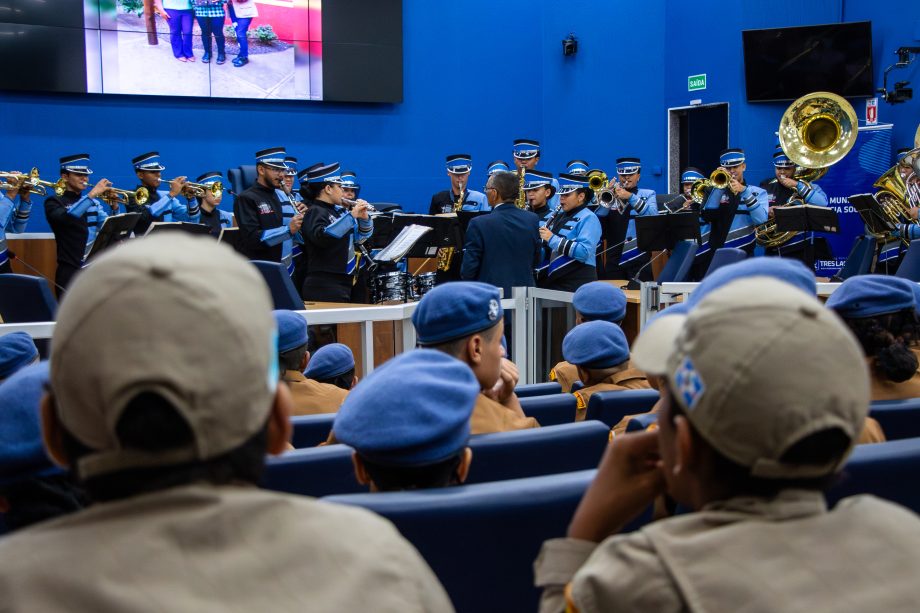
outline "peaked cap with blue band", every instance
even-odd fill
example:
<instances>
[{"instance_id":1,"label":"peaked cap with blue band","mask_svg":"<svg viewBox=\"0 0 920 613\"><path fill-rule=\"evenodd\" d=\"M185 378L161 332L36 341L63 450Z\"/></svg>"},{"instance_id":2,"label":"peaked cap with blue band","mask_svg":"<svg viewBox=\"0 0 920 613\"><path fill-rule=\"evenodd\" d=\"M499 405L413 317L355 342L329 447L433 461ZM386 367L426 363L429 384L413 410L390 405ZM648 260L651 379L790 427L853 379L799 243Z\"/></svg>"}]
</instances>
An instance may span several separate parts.
<instances>
[{"instance_id":1,"label":"peaked cap with blue band","mask_svg":"<svg viewBox=\"0 0 920 613\"><path fill-rule=\"evenodd\" d=\"M136 171L162 171L167 168L161 164L159 152L153 151L138 156L132 159L132 163Z\"/></svg>"},{"instance_id":2,"label":"peaked cap with blue band","mask_svg":"<svg viewBox=\"0 0 920 613\"><path fill-rule=\"evenodd\" d=\"M741 165L745 162L745 155L743 150L739 148L730 148L722 151L720 155L720 165L725 168L727 168Z\"/></svg>"},{"instance_id":3,"label":"peaked cap with blue band","mask_svg":"<svg viewBox=\"0 0 920 613\"><path fill-rule=\"evenodd\" d=\"M326 183L341 184L340 167L340 163L331 163L314 168L307 173L307 179L308 183Z\"/></svg>"},{"instance_id":4,"label":"peaked cap with blue band","mask_svg":"<svg viewBox=\"0 0 920 613\"><path fill-rule=\"evenodd\" d=\"M584 175L560 174L558 178L559 188L558 192L561 196L582 188L589 189L589 179Z\"/></svg>"},{"instance_id":5,"label":"peaked cap with blue band","mask_svg":"<svg viewBox=\"0 0 920 613\"><path fill-rule=\"evenodd\" d=\"M470 154L454 154L446 156L446 165L447 171L453 174L464 174L469 173L472 169L472 158Z\"/></svg>"},{"instance_id":6,"label":"peaked cap with blue band","mask_svg":"<svg viewBox=\"0 0 920 613\"><path fill-rule=\"evenodd\" d=\"M77 174L91 175L93 172L89 167L90 155L86 153L80 153L61 157L59 160L61 173L66 172Z\"/></svg>"},{"instance_id":7,"label":"peaked cap with blue band","mask_svg":"<svg viewBox=\"0 0 920 613\"><path fill-rule=\"evenodd\" d=\"M634 157L624 157L616 159L616 169L618 174L623 175L629 175L639 173L641 170L641 162L640 158Z\"/></svg>"},{"instance_id":8,"label":"peaked cap with blue band","mask_svg":"<svg viewBox=\"0 0 920 613\"><path fill-rule=\"evenodd\" d=\"M285 147L275 147L258 151L255 155L257 164L261 164L273 168L287 171L289 167L285 164L286 152Z\"/></svg>"},{"instance_id":9,"label":"peaked cap with blue band","mask_svg":"<svg viewBox=\"0 0 920 613\"><path fill-rule=\"evenodd\" d=\"M509 171L510 169L509 165L505 162L501 160L497 160L490 163L487 168L487 174L490 175L500 171Z\"/></svg>"},{"instance_id":10,"label":"peaked cap with blue band","mask_svg":"<svg viewBox=\"0 0 920 613\"><path fill-rule=\"evenodd\" d=\"M532 139L516 139L513 143L513 156L518 159L531 159L540 155L540 142Z\"/></svg>"},{"instance_id":11,"label":"peaked cap with blue band","mask_svg":"<svg viewBox=\"0 0 920 613\"><path fill-rule=\"evenodd\" d=\"M588 163L584 160L572 160L567 163L566 168L566 174L575 175L579 175L586 174L590 169Z\"/></svg>"},{"instance_id":12,"label":"peaked cap with blue band","mask_svg":"<svg viewBox=\"0 0 920 613\"><path fill-rule=\"evenodd\" d=\"M702 172L698 168L694 167L687 167L681 175L680 183L692 183L698 180L706 179Z\"/></svg>"}]
</instances>

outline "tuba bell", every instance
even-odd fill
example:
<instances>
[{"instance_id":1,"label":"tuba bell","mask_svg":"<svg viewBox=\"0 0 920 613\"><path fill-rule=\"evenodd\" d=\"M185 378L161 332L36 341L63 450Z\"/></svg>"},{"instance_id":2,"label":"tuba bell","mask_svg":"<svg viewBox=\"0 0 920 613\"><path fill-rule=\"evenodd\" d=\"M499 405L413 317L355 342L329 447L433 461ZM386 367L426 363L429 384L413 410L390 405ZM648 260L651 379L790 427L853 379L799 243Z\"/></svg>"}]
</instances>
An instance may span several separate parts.
<instances>
[{"instance_id":1,"label":"tuba bell","mask_svg":"<svg viewBox=\"0 0 920 613\"><path fill-rule=\"evenodd\" d=\"M858 124L854 109L844 98L829 92L814 92L798 99L790 105L781 117L779 128L779 137L781 148L788 158L799 167L793 178L808 183L815 181L822 177L829 167L843 159L855 144ZM781 232L777 230L775 219L771 219L755 228L755 235L758 244L768 248L776 248L790 241L798 232ZM805 204L802 200L794 196L780 207L784 207Z\"/></svg>"}]
</instances>

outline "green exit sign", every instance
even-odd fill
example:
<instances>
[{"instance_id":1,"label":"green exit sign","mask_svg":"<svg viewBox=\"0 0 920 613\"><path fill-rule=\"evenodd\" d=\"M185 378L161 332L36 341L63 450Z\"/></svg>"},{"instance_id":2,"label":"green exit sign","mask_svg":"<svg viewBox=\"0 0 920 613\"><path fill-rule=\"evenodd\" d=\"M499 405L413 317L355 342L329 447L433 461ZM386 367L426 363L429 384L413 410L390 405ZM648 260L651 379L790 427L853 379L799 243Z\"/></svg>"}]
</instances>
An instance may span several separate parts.
<instances>
[{"instance_id":1,"label":"green exit sign","mask_svg":"<svg viewBox=\"0 0 920 613\"><path fill-rule=\"evenodd\" d=\"M702 74L698 75L688 76L688 91L692 91L705 90L706 88L707 77L706 74Z\"/></svg>"}]
</instances>

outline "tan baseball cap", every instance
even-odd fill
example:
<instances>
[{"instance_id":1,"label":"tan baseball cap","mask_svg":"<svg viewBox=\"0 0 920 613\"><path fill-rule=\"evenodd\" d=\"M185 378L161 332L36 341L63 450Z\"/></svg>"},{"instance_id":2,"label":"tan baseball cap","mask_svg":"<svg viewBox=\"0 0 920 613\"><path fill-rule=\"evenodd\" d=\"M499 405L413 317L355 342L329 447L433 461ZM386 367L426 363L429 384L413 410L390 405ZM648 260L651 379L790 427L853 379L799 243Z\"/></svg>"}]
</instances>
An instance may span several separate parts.
<instances>
[{"instance_id":1,"label":"tan baseball cap","mask_svg":"<svg viewBox=\"0 0 920 613\"><path fill-rule=\"evenodd\" d=\"M93 451L79 460L80 476L87 477L126 469L169 465L210 459L238 447L265 426L277 385L277 338L269 292L259 273L250 263L213 239L170 233L134 240L99 257L79 276L61 304L52 340L51 381L60 421L75 438ZM188 422L196 440L191 448L155 453L123 448L114 430L127 403L142 392L154 392L168 400Z\"/></svg>"},{"instance_id":2,"label":"tan baseball cap","mask_svg":"<svg viewBox=\"0 0 920 613\"><path fill-rule=\"evenodd\" d=\"M688 314L658 318L636 341L632 353L633 362L648 373L667 376L673 397L685 411L691 424L708 443L731 461L751 469L751 476L770 478L798 478L821 477L835 472L848 454L820 466L783 463L780 459L793 445L815 432L838 427L855 442L863 427L869 404L869 378L862 351L855 338L834 313L820 304L816 298L787 283L767 277L753 277L731 282L700 301Z\"/></svg>"}]
</instances>

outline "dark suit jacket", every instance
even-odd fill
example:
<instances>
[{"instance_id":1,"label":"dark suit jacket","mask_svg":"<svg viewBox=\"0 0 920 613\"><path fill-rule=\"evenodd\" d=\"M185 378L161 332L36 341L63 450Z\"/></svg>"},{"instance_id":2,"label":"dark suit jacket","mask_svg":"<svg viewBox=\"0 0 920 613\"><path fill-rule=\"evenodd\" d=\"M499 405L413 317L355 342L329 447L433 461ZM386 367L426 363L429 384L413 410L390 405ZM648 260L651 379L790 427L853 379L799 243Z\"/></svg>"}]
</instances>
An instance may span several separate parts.
<instances>
[{"instance_id":1,"label":"dark suit jacket","mask_svg":"<svg viewBox=\"0 0 920 613\"><path fill-rule=\"evenodd\" d=\"M492 284L503 289L505 298L511 298L511 288L517 286L535 286L534 270L541 262L541 240L539 234L539 218L534 213L516 208L513 203L505 203L493 209L491 214L478 217L471 220L467 229L461 276L465 280L475 280Z\"/></svg>"}]
</instances>

